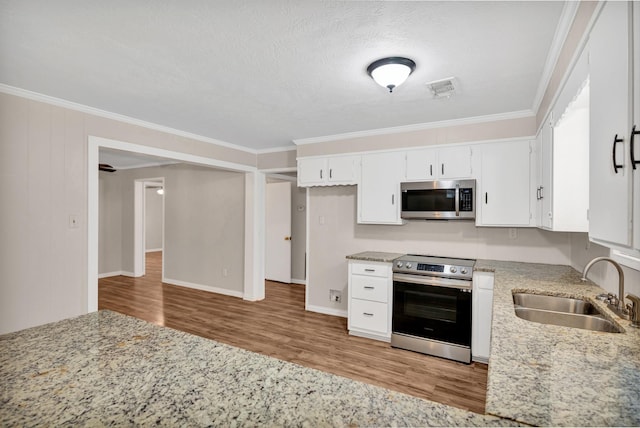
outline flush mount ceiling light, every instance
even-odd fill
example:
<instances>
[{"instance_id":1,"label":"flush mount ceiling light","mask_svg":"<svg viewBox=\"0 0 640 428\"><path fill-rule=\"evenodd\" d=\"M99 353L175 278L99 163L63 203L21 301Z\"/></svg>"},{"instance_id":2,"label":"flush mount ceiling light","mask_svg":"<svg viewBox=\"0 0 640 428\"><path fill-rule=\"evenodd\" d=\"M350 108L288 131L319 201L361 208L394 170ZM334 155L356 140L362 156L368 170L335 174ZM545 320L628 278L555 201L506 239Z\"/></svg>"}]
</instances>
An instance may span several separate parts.
<instances>
[{"instance_id":1,"label":"flush mount ceiling light","mask_svg":"<svg viewBox=\"0 0 640 428\"><path fill-rule=\"evenodd\" d=\"M373 62L367 68L367 72L375 82L384 87L389 89L389 92L393 92L393 89L403 83L407 78L415 69L416 65L414 61L410 59L402 57L386 57Z\"/></svg>"}]
</instances>

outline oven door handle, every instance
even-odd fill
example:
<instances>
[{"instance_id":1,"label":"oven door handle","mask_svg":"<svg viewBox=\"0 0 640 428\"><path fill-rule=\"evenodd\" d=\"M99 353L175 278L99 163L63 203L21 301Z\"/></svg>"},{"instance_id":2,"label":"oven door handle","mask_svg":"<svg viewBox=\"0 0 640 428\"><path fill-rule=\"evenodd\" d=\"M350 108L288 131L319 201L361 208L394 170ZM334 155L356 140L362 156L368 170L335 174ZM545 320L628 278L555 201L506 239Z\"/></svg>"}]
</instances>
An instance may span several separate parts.
<instances>
[{"instance_id":1,"label":"oven door handle","mask_svg":"<svg viewBox=\"0 0 640 428\"><path fill-rule=\"evenodd\" d=\"M472 285L471 281L460 280L444 278L438 278L427 276L412 275L397 273L393 275L393 281L409 283L421 285L438 286L438 287L453 288L464 290L472 290Z\"/></svg>"}]
</instances>

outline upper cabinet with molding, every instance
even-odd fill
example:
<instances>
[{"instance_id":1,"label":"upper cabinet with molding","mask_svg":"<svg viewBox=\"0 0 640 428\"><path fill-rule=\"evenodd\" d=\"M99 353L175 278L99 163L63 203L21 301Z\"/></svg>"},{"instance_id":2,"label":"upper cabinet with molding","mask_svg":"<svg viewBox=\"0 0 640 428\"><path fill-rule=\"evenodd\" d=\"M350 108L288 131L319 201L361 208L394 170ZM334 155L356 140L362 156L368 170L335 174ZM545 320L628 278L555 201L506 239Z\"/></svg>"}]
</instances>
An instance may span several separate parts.
<instances>
[{"instance_id":1,"label":"upper cabinet with molding","mask_svg":"<svg viewBox=\"0 0 640 428\"><path fill-rule=\"evenodd\" d=\"M406 151L405 156L405 169L404 180L409 181L444 179L470 178L472 174L472 150L470 146L457 146L446 148L426 148Z\"/></svg>"},{"instance_id":2,"label":"upper cabinet with molding","mask_svg":"<svg viewBox=\"0 0 640 428\"><path fill-rule=\"evenodd\" d=\"M321 157L304 158L298 159L298 186L302 187L319 186L344 185L353 185L357 184L359 162L360 156L347 156Z\"/></svg>"},{"instance_id":3,"label":"upper cabinet with molding","mask_svg":"<svg viewBox=\"0 0 640 428\"><path fill-rule=\"evenodd\" d=\"M633 39L640 44L638 34L640 23L638 9L640 5L634 2L605 2L589 36L590 105L589 202L589 238L606 246L640 249L640 215L634 205L639 209L640 187L640 165L633 162L632 155L640 161L640 135L633 135L634 126L640 129L638 82L638 59L634 57ZM635 136L635 150L631 150L631 143Z\"/></svg>"},{"instance_id":4,"label":"upper cabinet with molding","mask_svg":"<svg viewBox=\"0 0 640 428\"><path fill-rule=\"evenodd\" d=\"M530 226L531 213L530 206L530 142L525 140L482 144L479 148L481 159L481 173L477 187L478 193L476 215L476 226L510 226L525 227Z\"/></svg>"},{"instance_id":5,"label":"upper cabinet with molding","mask_svg":"<svg viewBox=\"0 0 640 428\"><path fill-rule=\"evenodd\" d=\"M536 225L544 230L569 232L587 232L589 228L588 216L589 196L589 96L587 51L580 56L549 114L544 120L536 141L535 159L537 164L535 180Z\"/></svg>"}]
</instances>

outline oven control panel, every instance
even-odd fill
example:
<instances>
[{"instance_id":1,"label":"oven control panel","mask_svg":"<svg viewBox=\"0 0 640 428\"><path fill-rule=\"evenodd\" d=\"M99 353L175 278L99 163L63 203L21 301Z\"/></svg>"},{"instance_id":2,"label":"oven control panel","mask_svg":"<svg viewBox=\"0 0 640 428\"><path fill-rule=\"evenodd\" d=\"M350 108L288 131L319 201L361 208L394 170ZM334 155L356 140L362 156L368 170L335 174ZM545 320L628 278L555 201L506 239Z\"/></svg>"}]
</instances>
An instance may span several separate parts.
<instances>
[{"instance_id":1,"label":"oven control panel","mask_svg":"<svg viewBox=\"0 0 640 428\"><path fill-rule=\"evenodd\" d=\"M465 259L441 258L440 257L416 255L407 255L396 259L393 269L394 273L401 273L419 275L426 275L465 279L471 279L475 260Z\"/></svg>"}]
</instances>

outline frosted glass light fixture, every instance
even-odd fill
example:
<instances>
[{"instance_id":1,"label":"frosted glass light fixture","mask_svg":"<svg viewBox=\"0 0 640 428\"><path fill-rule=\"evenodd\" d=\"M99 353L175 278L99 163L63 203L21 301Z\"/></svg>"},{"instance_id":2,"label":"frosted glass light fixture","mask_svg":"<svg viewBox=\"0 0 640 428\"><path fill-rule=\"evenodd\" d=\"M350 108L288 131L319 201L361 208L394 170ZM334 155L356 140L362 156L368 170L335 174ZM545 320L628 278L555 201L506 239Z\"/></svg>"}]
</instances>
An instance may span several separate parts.
<instances>
[{"instance_id":1,"label":"frosted glass light fixture","mask_svg":"<svg viewBox=\"0 0 640 428\"><path fill-rule=\"evenodd\" d=\"M367 68L367 72L377 84L388 89L390 93L393 92L393 89L402 84L415 69L416 65L414 61L410 59L402 57L386 57L373 62Z\"/></svg>"}]
</instances>

